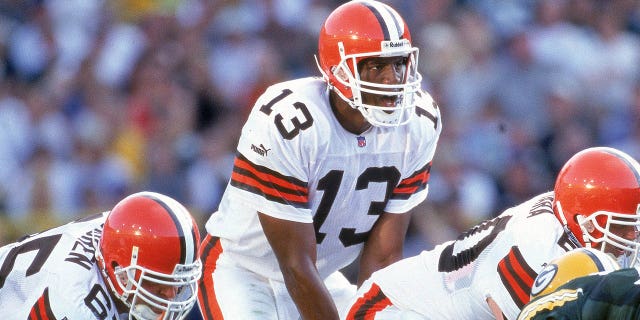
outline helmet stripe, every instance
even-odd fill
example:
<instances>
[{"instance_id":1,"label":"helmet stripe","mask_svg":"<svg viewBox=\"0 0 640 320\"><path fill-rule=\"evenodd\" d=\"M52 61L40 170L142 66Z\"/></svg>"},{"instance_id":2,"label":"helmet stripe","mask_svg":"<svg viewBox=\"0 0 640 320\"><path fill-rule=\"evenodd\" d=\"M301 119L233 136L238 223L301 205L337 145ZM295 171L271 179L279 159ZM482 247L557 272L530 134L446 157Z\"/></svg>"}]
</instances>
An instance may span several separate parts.
<instances>
[{"instance_id":1,"label":"helmet stripe","mask_svg":"<svg viewBox=\"0 0 640 320\"><path fill-rule=\"evenodd\" d=\"M598 257L592 252L588 250L581 250L589 256L592 261L596 266L598 271L604 271L606 270L604 266Z\"/></svg>"},{"instance_id":2,"label":"helmet stripe","mask_svg":"<svg viewBox=\"0 0 640 320\"><path fill-rule=\"evenodd\" d=\"M180 241L180 264L189 264L195 261L197 246L195 239L196 239L190 220L185 208L175 201L167 197L160 197L161 195L156 196L149 194L147 196L162 206L169 215L174 223L176 227Z\"/></svg>"},{"instance_id":3,"label":"helmet stripe","mask_svg":"<svg viewBox=\"0 0 640 320\"><path fill-rule=\"evenodd\" d=\"M362 4L368 8L374 15L378 21L381 27L385 40L398 40L402 38L404 29L402 22L401 24L402 19L400 18L398 13L391 9L387 6L381 3L375 2L363 2Z\"/></svg>"},{"instance_id":4,"label":"helmet stripe","mask_svg":"<svg viewBox=\"0 0 640 320\"><path fill-rule=\"evenodd\" d=\"M602 147L603 151L608 152L621 159L630 169L633 173L638 183L638 186L640 186L640 165L635 159L631 158L628 154L621 152L616 149L611 148L607 147Z\"/></svg>"}]
</instances>

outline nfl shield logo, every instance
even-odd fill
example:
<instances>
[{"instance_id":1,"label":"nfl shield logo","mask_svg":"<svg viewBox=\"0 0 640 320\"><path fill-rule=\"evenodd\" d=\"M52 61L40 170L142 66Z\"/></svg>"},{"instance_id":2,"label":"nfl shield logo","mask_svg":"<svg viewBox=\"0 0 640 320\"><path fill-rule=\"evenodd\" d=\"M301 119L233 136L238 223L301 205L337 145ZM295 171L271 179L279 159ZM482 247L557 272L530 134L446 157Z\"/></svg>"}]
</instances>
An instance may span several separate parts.
<instances>
[{"instance_id":1,"label":"nfl shield logo","mask_svg":"<svg viewBox=\"0 0 640 320\"><path fill-rule=\"evenodd\" d=\"M364 147L366 146L366 142L365 137L361 136L358 136L357 139L358 147Z\"/></svg>"}]
</instances>

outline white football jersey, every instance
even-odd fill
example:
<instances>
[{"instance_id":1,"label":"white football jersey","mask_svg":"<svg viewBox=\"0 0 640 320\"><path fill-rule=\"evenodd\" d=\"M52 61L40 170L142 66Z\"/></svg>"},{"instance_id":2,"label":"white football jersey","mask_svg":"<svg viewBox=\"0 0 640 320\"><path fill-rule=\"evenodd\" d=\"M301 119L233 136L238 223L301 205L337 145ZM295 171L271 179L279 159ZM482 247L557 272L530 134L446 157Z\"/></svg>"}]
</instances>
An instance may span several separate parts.
<instances>
[{"instance_id":1,"label":"white football jersey","mask_svg":"<svg viewBox=\"0 0 640 320\"><path fill-rule=\"evenodd\" d=\"M111 298L107 286L103 281L94 257L95 249L93 238L100 236L107 213L105 212L30 236L18 242L0 248L0 319L12 320L59 319L101 319L115 320L119 319L114 302Z\"/></svg>"},{"instance_id":2,"label":"white football jersey","mask_svg":"<svg viewBox=\"0 0 640 320\"><path fill-rule=\"evenodd\" d=\"M472 228L453 241L446 242L416 256L402 260L386 268L373 273L370 280L377 284L394 305L401 309L409 309L417 311L427 319L494 319L486 302L487 297L491 297L501 309L507 319L516 319L520 310L529 300L529 293L536 277L545 263L578 246L575 242L571 241L552 211L553 192L548 192L507 210L498 217L484 222Z\"/></svg>"},{"instance_id":3,"label":"white football jersey","mask_svg":"<svg viewBox=\"0 0 640 320\"><path fill-rule=\"evenodd\" d=\"M370 230L380 214L386 212L399 214L407 212L426 198L431 164L442 127L439 110L430 96L425 92L420 93L415 115L408 124L393 128L373 127L361 134L350 133L341 126L332 112L326 83L320 78L309 77L273 85L258 99L245 124L239 141L232 175L217 212L212 214L205 227L212 236L220 237L225 253L247 268L268 278L283 280L277 261L263 232L258 217L258 211L276 218L315 224L317 247L317 267L321 276L325 277L351 263L358 256Z\"/></svg>"}]
</instances>

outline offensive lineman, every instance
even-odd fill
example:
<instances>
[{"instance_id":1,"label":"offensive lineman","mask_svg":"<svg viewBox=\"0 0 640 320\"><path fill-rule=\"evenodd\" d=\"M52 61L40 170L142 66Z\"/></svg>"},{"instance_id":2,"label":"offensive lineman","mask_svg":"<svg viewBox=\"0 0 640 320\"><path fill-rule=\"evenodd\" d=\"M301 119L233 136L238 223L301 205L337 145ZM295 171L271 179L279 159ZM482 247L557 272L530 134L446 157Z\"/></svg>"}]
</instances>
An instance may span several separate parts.
<instances>
[{"instance_id":1,"label":"offensive lineman","mask_svg":"<svg viewBox=\"0 0 640 320\"><path fill-rule=\"evenodd\" d=\"M140 192L124 198L110 211L98 214L26 237L19 241L0 248L0 320L19 320L90 319L103 320L136 319L141 320L184 319L195 304L197 295L197 282L201 275L201 264L198 256L199 232L195 221L186 209L172 198L154 192Z\"/></svg>"},{"instance_id":2,"label":"offensive lineman","mask_svg":"<svg viewBox=\"0 0 640 320\"><path fill-rule=\"evenodd\" d=\"M374 273L360 288L347 316L347 320L360 319L366 314L368 319L404 319L404 315L410 313L417 319L516 319L521 308L528 302L533 282L545 263L572 249L580 247L593 247L613 255L623 267L635 264L639 246L636 229L640 224L640 164L625 153L612 148L596 147L583 150L568 160L558 174L553 192L544 193L505 211L499 216L476 225L454 240L438 245L434 249L406 259Z\"/></svg>"},{"instance_id":3,"label":"offensive lineman","mask_svg":"<svg viewBox=\"0 0 640 320\"><path fill-rule=\"evenodd\" d=\"M410 216L405 213L426 199L431 164L442 127L439 110L429 94L421 90L421 79L417 64L418 49L412 46L409 30L401 16L389 6L376 1L351 1L335 9L323 24L319 38L318 62L323 78L303 78L273 85L258 99L243 128L231 177L218 211L212 214L206 225L208 235L201 246L204 270L198 302L204 319L339 319L338 310L344 308L355 292L355 288L338 270L352 263L360 254L359 283L374 271L399 260Z\"/></svg>"}]
</instances>

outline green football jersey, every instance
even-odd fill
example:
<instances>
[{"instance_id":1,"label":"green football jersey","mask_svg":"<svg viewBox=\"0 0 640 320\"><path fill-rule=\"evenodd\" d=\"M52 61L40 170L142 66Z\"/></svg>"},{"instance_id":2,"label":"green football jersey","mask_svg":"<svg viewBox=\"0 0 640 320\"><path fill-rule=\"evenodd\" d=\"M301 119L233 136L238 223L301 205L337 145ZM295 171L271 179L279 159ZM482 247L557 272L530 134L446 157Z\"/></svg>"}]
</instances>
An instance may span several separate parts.
<instances>
[{"instance_id":1,"label":"green football jersey","mask_svg":"<svg viewBox=\"0 0 640 320\"><path fill-rule=\"evenodd\" d=\"M561 286L550 294L536 298L527 304L520 313L518 320L558 320L562 319L589 320L616 319L640 319L639 307L640 303L640 276L637 268L627 268L604 274L596 274L577 278Z\"/></svg>"}]
</instances>

